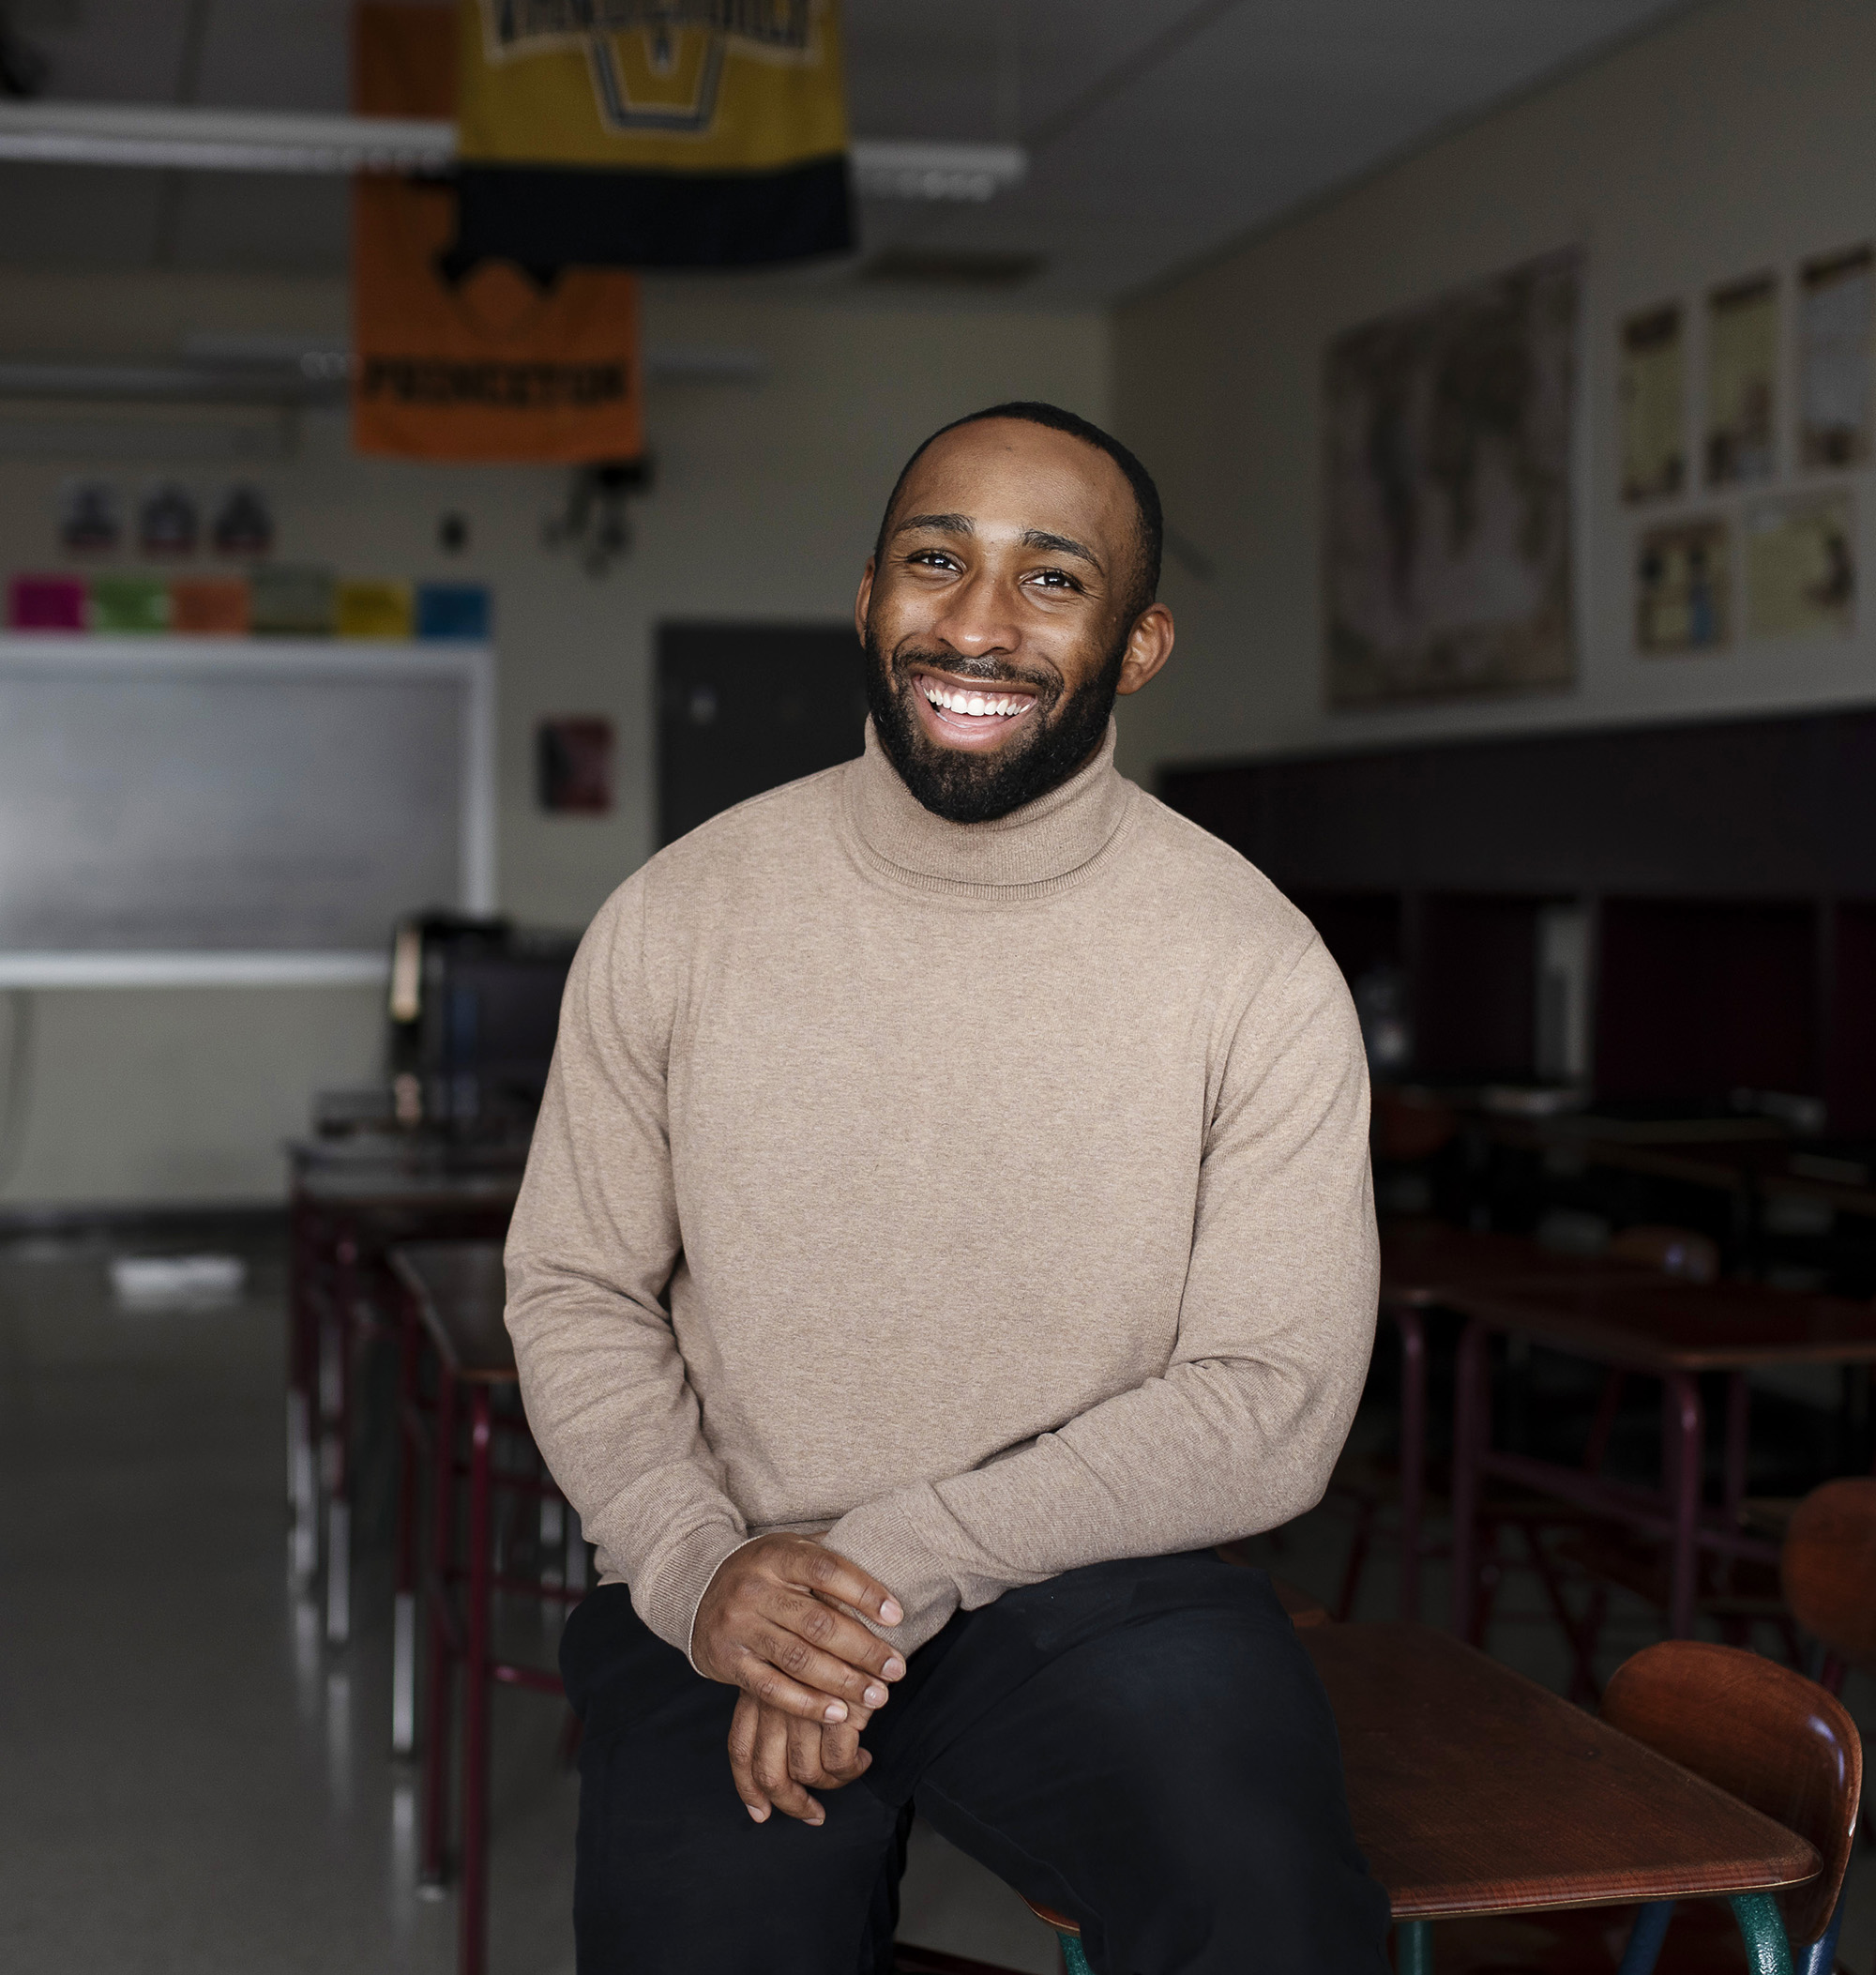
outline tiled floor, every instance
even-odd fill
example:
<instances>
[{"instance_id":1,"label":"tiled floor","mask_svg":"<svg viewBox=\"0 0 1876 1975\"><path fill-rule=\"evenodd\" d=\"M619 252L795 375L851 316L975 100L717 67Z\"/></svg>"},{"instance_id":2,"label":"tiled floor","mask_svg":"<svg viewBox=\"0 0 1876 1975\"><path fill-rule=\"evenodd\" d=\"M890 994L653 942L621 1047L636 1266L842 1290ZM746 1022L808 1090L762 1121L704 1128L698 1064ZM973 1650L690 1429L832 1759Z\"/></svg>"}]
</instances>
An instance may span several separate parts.
<instances>
[{"instance_id":1,"label":"tiled floor","mask_svg":"<svg viewBox=\"0 0 1876 1975\"><path fill-rule=\"evenodd\" d=\"M277 1242L251 1242L250 1292L235 1305L129 1314L110 1299L105 1247L97 1240L0 1246L0 1572L6 1593L0 1669L0 1966L11 1975L444 1975L454 1967L454 1905L417 1896L413 1775L388 1755L387 1602L382 1549L363 1531L358 1635L342 1654L325 1649L313 1606L294 1596L286 1572L281 1435L281 1268ZM557 1704L509 1691L496 1696L492 1975L569 1975L568 1911L576 1784L556 1761ZM903 1893L902 1937L1041 1975L1056 1967L1052 1942L1006 1889L929 1833L919 1833ZM1275 1567L1320 1595L1333 1589L1345 1537L1327 1510L1291 1528ZM1563 1657L1543 1626L1505 1625L1493 1646L1540 1679L1561 1680ZM1859 1861L1845 1955L1860 1970L1876 1948L1876 1872ZM1369 1573L1362 1610L1387 1614L1394 1588L1384 1552ZM1629 1613L1615 1655L1648 1635L1645 1618ZM1435 1615L1445 1588L1433 1573L1426 1609ZM523 1618L543 1659L552 1637ZM1876 1698L1854 1684L1848 1698L1859 1712Z\"/></svg>"},{"instance_id":2,"label":"tiled floor","mask_svg":"<svg viewBox=\"0 0 1876 1975\"><path fill-rule=\"evenodd\" d=\"M418 1896L414 1775L388 1754L388 1594L384 1555L365 1531L356 1637L341 1654L325 1650L314 1605L294 1596L286 1572L281 1388L282 1275L278 1244L252 1246L250 1293L236 1305L129 1314L113 1303L101 1243L34 1241L0 1247L0 1967L11 1975L438 1975L454 1968L454 1904ZM577 1782L557 1761L558 1704L506 1690L496 1694L492 1975L567 1975L572 1967L569 1912ZM919 1832L903 1891L904 1937L1042 1975L1056 1967L1052 1939L1007 1890L929 1832ZM532 1649L551 1661L554 1640L537 1627Z\"/></svg>"}]
</instances>

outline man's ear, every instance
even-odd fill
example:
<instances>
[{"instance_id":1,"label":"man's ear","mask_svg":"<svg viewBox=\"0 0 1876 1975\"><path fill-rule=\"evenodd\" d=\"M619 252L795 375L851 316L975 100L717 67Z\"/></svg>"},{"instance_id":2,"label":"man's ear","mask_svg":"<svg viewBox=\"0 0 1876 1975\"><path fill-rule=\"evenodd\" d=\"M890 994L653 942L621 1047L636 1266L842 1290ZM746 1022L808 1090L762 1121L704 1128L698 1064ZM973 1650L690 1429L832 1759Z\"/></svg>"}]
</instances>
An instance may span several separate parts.
<instances>
[{"instance_id":1,"label":"man's ear","mask_svg":"<svg viewBox=\"0 0 1876 1975\"><path fill-rule=\"evenodd\" d=\"M866 564L857 592L855 614L855 630L860 642L864 646L867 634L867 621L875 570L875 560L870 556Z\"/></svg>"},{"instance_id":2,"label":"man's ear","mask_svg":"<svg viewBox=\"0 0 1876 1975\"><path fill-rule=\"evenodd\" d=\"M1116 690L1123 695L1137 692L1159 672L1170 658L1174 644L1174 627L1172 612L1162 603L1155 602L1134 622Z\"/></svg>"}]
</instances>

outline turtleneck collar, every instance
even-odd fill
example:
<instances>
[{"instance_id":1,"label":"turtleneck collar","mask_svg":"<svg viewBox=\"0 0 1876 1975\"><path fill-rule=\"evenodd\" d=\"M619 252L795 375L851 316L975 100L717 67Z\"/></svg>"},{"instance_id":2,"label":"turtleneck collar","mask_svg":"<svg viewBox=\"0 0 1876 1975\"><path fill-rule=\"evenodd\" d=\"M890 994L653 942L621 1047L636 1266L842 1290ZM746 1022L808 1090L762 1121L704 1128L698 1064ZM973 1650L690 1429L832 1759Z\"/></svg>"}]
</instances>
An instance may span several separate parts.
<instances>
[{"instance_id":1,"label":"turtleneck collar","mask_svg":"<svg viewBox=\"0 0 1876 1975\"><path fill-rule=\"evenodd\" d=\"M954 824L927 810L911 792L883 750L871 720L867 722L864 755L847 770L845 809L861 854L876 870L920 889L1007 898L1042 896L1078 884L1105 863L1124 834L1139 793L1112 766L1118 730L1111 718L1102 745L1076 774L1036 800L992 822Z\"/></svg>"}]
</instances>

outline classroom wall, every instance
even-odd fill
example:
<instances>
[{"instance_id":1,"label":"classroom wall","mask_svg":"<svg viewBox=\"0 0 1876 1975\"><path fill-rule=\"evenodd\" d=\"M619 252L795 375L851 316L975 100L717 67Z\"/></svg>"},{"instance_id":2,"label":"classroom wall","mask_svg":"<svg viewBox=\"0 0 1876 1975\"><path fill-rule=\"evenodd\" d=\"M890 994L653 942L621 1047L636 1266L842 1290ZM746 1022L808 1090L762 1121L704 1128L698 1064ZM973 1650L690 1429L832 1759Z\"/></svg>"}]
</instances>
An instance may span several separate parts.
<instances>
[{"instance_id":1,"label":"classroom wall","mask_svg":"<svg viewBox=\"0 0 1876 1975\"><path fill-rule=\"evenodd\" d=\"M1741 505L1738 495L1625 509L1618 497L1616 326L1634 310L1679 296L1691 316L1690 386L1698 402L1702 300L1711 286L1772 267L1782 276L1786 357L1778 490L1795 486L1790 332L1798 261L1876 236L1876 172L1868 84L1876 68L1876 10L1864 0L1720 0L1468 127L1118 312L1115 332L1116 424L1161 480L1169 523L1211 566L1207 581L1172 557L1164 588L1180 626L1174 662L1134 706L1123 735L1123 765L1144 776L1160 761L1829 703L1876 689L1876 613L1866 600L1876 556L1876 494L1868 472L1853 474L1866 599L1854 637L1734 646L1725 655L1641 659L1634 648L1630 564L1638 529L1679 512ZM1322 376L1325 345L1338 332L1573 242L1585 250L1576 524L1579 679L1574 691L1334 714L1324 708L1322 682Z\"/></svg>"},{"instance_id":2,"label":"classroom wall","mask_svg":"<svg viewBox=\"0 0 1876 1975\"><path fill-rule=\"evenodd\" d=\"M531 924L578 927L654 847L653 634L663 618L844 619L891 479L916 440L960 412L1015 395L1052 398L1099 419L1108 416L1108 325L1099 314L769 299L742 283L646 286L646 346L753 351L769 368L761 383L655 383L647 398L657 487L632 506L637 545L608 577L596 581L541 542L542 524L564 501L565 472L517 468L454 470L351 457L341 418L308 417L295 457L251 470L275 502L281 558L331 562L347 574L476 578L495 589L499 669L499 898L504 909ZM0 1206L265 1199L281 1193L280 1141L303 1126L311 1090L372 1079L384 1025L374 990L87 990L34 995L26 1127L0 1187ZM0 355L168 358L189 329L317 330L342 327L346 296L336 282L58 276L0 271ZM548 713L607 713L617 727L619 811L610 819L546 815L535 808L530 751L536 720ZM61 565L53 534L57 492L78 462L9 458L0 419L0 573ZM233 476L229 468L135 463L114 474L129 486L171 473L205 486ZM469 551L447 556L436 545L439 516L452 509L469 518ZM0 1086L6 1077L8 1007L0 995Z\"/></svg>"}]
</instances>

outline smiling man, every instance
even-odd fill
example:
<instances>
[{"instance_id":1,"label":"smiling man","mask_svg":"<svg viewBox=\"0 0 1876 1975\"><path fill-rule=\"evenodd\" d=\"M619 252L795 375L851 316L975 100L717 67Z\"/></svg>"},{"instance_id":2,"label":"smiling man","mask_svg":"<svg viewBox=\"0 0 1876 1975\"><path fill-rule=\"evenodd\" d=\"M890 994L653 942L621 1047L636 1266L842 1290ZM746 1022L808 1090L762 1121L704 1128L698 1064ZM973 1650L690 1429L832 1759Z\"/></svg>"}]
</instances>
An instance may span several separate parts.
<instances>
[{"instance_id":1,"label":"smiling man","mask_svg":"<svg viewBox=\"0 0 1876 1975\"><path fill-rule=\"evenodd\" d=\"M601 1585L570 1618L561 1662L585 1728L575 1913L581 1975L886 1975L911 1808L1029 1898L1072 1914L1102 1975L1240 1969L1382 1975L1388 1906L1353 1845L1328 1706L1263 1573L1225 1565L1210 1546L1283 1523L1318 1500L1355 1408L1370 1345L1377 1281L1362 1047L1341 978L1309 925L1249 865L1115 773L1112 707L1167 663L1174 627L1157 601L1160 502L1142 466L1105 433L1053 406L1013 403L959 421L923 445L894 488L857 599L871 713L862 759L742 804L658 855L613 895L582 944L509 1247L509 1317L533 1429L599 1554Z\"/></svg>"}]
</instances>

